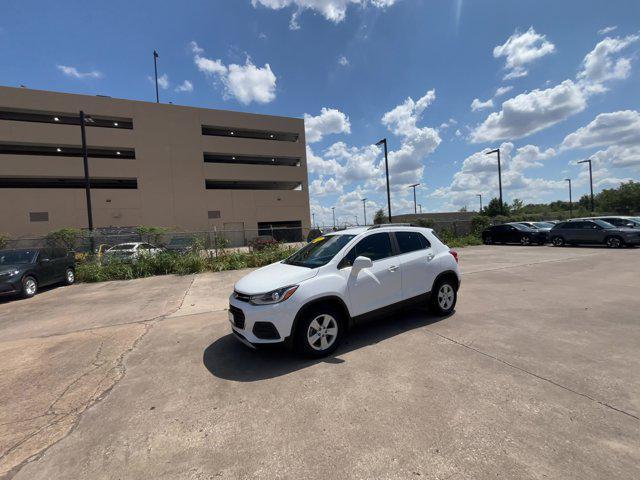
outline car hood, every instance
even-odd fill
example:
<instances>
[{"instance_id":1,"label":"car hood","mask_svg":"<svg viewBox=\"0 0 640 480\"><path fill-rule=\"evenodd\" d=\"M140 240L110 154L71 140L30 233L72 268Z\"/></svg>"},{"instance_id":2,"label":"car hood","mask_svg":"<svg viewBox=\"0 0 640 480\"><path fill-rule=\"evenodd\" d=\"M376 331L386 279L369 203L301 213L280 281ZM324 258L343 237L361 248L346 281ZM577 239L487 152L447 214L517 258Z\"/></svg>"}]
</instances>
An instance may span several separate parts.
<instances>
[{"instance_id":1,"label":"car hood","mask_svg":"<svg viewBox=\"0 0 640 480\"><path fill-rule=\"evenodd\" d=\"M278 262L258 269L250 273L238 281L234 287L236 291L250 295L265 293L285 286L294 285L311 278L317 275L318 270Z\"/></svg>"}]
</instances>

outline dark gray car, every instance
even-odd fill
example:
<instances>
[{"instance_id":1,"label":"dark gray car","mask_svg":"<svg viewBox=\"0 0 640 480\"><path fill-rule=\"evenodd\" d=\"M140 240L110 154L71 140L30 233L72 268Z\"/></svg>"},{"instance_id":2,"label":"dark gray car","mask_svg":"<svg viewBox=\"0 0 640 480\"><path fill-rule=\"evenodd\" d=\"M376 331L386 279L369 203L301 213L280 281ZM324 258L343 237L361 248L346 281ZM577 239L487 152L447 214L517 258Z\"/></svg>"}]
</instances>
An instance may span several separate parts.
<instances>
[{"instance_id":1,"label":"dark gray car","mask_svg":"<svg viewBox=\"0 0 640 480\"><path fill-rule=\"evenodd\" d=\"M551 229L550 234L551 243L555 246L563 246L567 244L577 245L578 244L597 244L606 245L612 248L619 248L627 245L631 246L640 244L640 230L636 229L624 228L616 227L608 223L601 220L593 219L595 220L574 220L560 223L556 225Z\"/></svg>"},{"instance_id":2,"label":"dark gray car","mask_svg":"<svg viewBox=\"0 0 640 480\"><path fill-rule=\"evenodd\" d=\"M33 248L28 249L0 250L0 294L19 294L26 298L34 296L40 287L57 283L72 284L75 280L75 261L73 253L59 248Z\"/></svg>"}]
</instances>

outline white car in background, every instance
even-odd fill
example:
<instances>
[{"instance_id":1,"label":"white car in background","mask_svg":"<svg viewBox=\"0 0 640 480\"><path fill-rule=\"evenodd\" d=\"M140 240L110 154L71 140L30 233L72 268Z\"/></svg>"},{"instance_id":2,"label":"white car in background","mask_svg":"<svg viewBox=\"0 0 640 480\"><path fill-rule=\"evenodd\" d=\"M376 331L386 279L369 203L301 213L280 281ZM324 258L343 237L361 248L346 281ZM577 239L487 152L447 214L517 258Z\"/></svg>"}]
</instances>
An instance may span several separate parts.
<instances>
[{"instance_id":1,"label":"white car in background","mask_svg":"<svg viewBox=\"0 0 640 480\"><path fill-rule=\"evenodd\" d=\"M108 249L104 253L104 257L107 259L137 259L143 256L152 256L156 255L162 251L162 249L148 243L140 242L132 242L130 243L124 243L116 245Z\"/></svg>"},{"instance_id":2,"label":"white car in background","mask_svg":"<svg viewBox=\"0 0 640 480\"><path fill-rule=\"evenodd\" d=\"M233 332L239 340L251 347L261 344L288 343L305 355L318 357L330 354L336 349L348 328L366 318L387 313L397 308L413 304L427 304L437 315L449 315L455 308L460 281L457 254L441 242L431 229L391 224L349 229L330 233L316 238L287 259L256 270L238 281L230 298L229 318Z\"/></svg>"}]
</instances>

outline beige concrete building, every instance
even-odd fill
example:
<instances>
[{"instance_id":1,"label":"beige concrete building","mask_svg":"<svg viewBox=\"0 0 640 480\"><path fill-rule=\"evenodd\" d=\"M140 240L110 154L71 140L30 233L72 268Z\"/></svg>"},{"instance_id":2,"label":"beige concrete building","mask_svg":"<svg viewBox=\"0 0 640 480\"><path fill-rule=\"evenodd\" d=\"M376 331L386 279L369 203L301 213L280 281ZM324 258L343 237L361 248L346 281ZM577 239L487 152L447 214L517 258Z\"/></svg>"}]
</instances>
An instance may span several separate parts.
<instances>
[{"instance_id":1,"label":"beige concrete building","mask_svg":"<svg viewBox=\"0 0 640 480\"><path fill-rule=\"evenodd\" d=\"M39 236L61 227L87 228L87 217L79 110L90 116L86 129L94 223L95 227L161 226L182 231L245 230L256 232L259 228L297 226L308 229L310 221L304 126L302 119L251 114L118 99L4 87L0 87L0 232L15 237Z\"/></svg>"}]
</instances>

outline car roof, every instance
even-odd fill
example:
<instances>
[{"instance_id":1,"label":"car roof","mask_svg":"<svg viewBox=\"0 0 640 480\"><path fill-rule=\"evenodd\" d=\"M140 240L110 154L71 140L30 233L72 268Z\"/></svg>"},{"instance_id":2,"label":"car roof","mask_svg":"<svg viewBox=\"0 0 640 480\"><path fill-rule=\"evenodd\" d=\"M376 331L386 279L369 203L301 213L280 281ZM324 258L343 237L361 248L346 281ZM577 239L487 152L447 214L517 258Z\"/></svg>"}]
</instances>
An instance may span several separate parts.
<instances>
[{"instance_id":1,"label":"car roof","mask_svg":"<svg viewBox=\"0 0 640 480\"><path fill-rule=\"evenodd\" d=\"M343 230L332 232L328 232L327 235L359 235L370 231L373 233L380 231L430 231L433 230L425 227L412 226L399 224L396 225L391 224L383 224L385 225L370 227L354 227Z\"/></svg>"}]
</instances>

